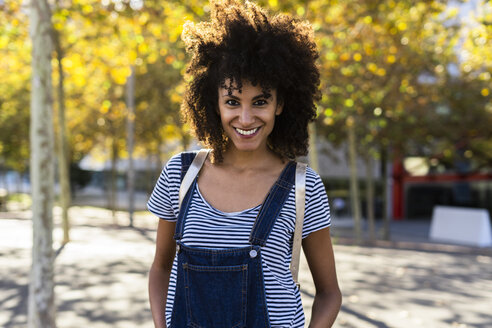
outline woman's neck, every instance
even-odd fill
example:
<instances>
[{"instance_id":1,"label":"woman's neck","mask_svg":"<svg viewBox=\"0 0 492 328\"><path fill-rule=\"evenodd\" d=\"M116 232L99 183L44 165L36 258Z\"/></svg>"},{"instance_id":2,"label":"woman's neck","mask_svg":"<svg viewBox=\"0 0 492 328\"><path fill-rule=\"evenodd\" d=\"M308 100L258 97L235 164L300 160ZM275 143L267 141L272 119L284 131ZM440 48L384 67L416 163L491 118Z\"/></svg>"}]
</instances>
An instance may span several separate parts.
<instances>
[{"instance_id":1,"label":"woman's neck","mask_svg":"<svg viewBox=\"0 0 492 328\"><path fill-rule=\"evenodd\" d=\"M234 147L229 146L223 154L223 165L229 165L241 170L256 169L261 168L275 161L282 161L275 153L268 148L260 149L253 151L239 151Z\"/></svg>"}]
</instances>

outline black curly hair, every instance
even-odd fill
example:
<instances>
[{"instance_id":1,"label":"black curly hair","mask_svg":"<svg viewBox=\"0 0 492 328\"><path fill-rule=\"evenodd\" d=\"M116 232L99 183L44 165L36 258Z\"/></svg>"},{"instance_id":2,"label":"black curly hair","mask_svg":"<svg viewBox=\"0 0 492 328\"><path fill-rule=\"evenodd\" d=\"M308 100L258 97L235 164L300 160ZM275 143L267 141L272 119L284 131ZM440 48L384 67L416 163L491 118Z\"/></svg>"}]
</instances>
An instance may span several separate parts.
<instances>
[{"instance_id":1,"label":"black curly hair","mask_svg":"<svg viewBox=\"0 0 492 328\"><path fill-rule=\"evenodd\" d=\"M190 78L182 106L182 112L186 121L190 123L197 138L213 149L214 160L221 163L228 140L224 132L218 112L218 87L224 87L231 93L234 88L241 91L243 80L248 80L254 85L258 85L265 91L276 89L278 101L283 105L283 112L276 118L274 128L268 139L268 144L271 149L282 157L291 159L307 154L308 146L308 123L316 118L315 101L319 100L319 89L320 77L316 61L319 55L317 50L311 25L307 22L282 14L271 17L267 12L251 2L242 3L238 0L229 0L217 1L211 0L211 21L196 23L188 22L184 25L182 38L186 45L186 49L192 56L187 72Z\"/></svg>"}]
</instances>

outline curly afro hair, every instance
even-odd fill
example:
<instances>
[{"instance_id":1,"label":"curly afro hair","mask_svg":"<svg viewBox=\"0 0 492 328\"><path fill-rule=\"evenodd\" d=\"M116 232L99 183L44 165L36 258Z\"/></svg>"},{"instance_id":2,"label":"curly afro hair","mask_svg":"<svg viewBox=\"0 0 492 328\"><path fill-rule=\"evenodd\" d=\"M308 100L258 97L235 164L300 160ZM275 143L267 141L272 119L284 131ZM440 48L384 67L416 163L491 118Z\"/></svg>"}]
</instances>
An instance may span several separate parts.
<instances>
[{"instance_id":1,"label":"curly afro hair","mask_svg":"<svg viewBox=\"0 0 492 328\"><path fill-rule=\"evenodd\" d=\"M268 146L276 153L285 158L291 159L307 154L308 144L308 123L316 118L315 101L319 100L319 89L320 77L316 61L319 55L314 40L314 34L310 23L282 14L271 17L262 9L250 2L243 4L238 0L211 1L211 21L197 23L187 22L184 26L182 38L186 45L186 49L192 56L187 72L190 78L182 106L182 112L186 121L190 123L197 138L213 149L213 160L221 163L228 139L224 132L218 110L218 87L224 87L231 93L234 88L241 92L242 81L246 80L266 91L273 89L277 91L278 100L283 106L283 112L276 118L274 128L268 139Z\"/></svg>"}]
</instances>

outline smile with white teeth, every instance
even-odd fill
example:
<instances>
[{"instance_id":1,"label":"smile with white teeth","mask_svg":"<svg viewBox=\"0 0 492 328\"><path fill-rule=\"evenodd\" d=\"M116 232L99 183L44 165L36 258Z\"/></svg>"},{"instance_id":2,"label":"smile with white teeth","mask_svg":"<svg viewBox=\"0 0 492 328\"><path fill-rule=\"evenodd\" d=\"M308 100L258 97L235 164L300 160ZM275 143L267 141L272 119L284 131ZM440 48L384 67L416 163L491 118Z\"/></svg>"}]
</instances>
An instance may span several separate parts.
<instances>
[{"instance_id":1,"label":"smile with white teeth","mask_svg":"<svg viewBox=\"0 0 492 328\"><path fill-rule=\"evenodd\" d=\"M250 130L244 130L237 128L234 129L240 134L243 135L251 135L255 133L257 133L255 132L259 129L258 127Z\"/></svg>"}]
</instances>

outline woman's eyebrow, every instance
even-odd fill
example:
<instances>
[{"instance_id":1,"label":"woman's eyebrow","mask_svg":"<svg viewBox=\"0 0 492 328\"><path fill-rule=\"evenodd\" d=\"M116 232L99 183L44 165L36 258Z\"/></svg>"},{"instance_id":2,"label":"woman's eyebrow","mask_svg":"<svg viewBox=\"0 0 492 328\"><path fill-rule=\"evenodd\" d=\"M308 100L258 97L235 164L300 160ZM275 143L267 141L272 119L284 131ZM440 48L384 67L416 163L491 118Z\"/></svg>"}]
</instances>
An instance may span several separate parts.
<instances>
[{"instance_id":1,"label":"woman's eyebrow","mask_svg":"<svg viewBox=\"0 0 492 328\"><path fill-rule=\"evenodd\" d=\"M267 99L271 98L272 95L270 93L266 92L261 94L260 94L252 98L252 100L256 100L260 98L264 98ZM240 100L240 98L236 96L227 94L226 94L222 96L232 98L238 100Z\"/></svg>"},{"instance_id":2,"label":"woman's eyebrow","mask_svg":"<svg viewBox=\"0 0 492 328\"><path fill-rule=\"evenodd\" d=\"M238 100L240 100L240 98L236 96L232 95L231 95L227 93L227 94L222 95L222 97L227 97L232 98Z\"/></svg>"},{"instance_id":3,"label":"woman's eyebrow","mask_svg":"<svg viewBox=\"0 0 492 328\"><path fill-rule=\"evenodd\" d=\"M270 93L266 92L263 93L254 97L253 96L253 100L255 100L261 98L269 99L272 95Z\"/></svg>"}]
</instances>

